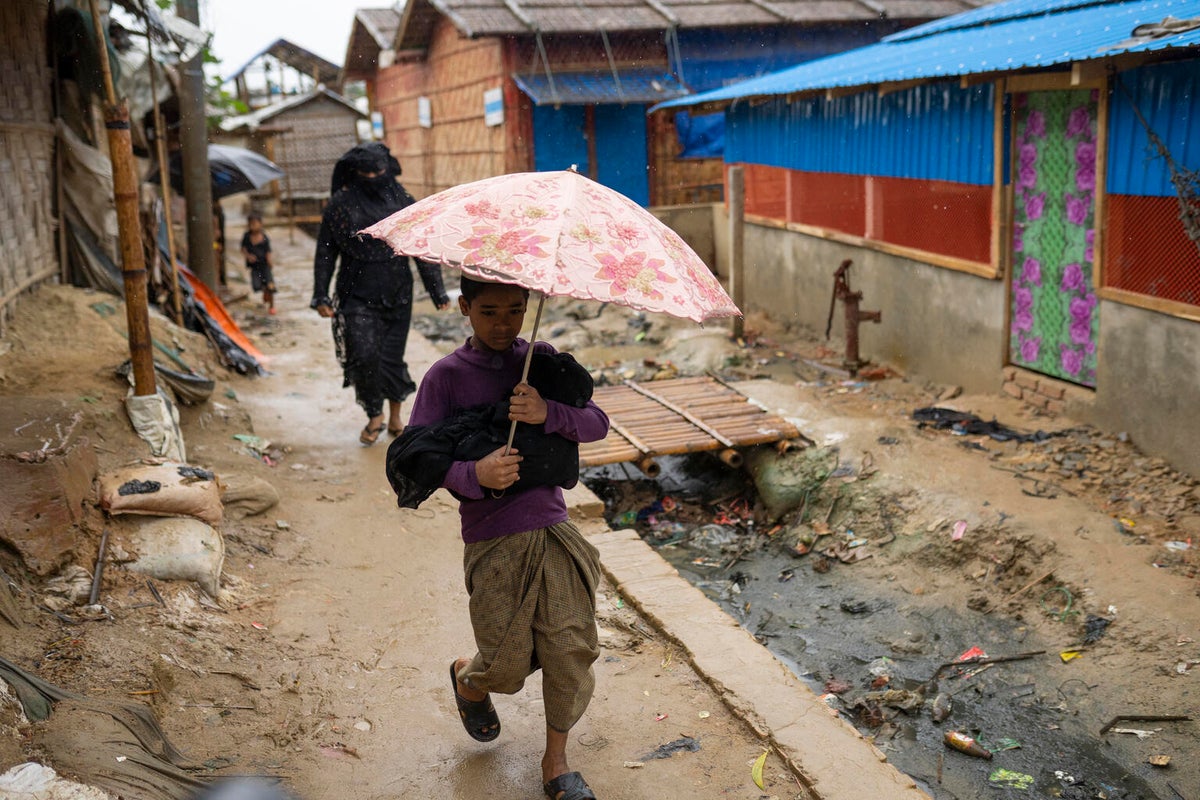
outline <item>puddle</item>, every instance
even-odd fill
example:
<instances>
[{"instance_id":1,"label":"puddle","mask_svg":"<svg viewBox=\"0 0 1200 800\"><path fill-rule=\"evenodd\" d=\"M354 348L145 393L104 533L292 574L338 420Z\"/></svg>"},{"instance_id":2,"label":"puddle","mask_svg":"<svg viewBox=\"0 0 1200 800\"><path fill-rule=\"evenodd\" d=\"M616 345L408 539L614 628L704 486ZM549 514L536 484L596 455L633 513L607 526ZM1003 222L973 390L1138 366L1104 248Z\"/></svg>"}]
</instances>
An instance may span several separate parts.
<instances>
[{"instance_id":1,"label":"puddle","mask_svg":"<svg viewBox=\"0 0 1200 800\"><path fill-rule=\"evenodd\" d=\"M604 501L612 528L633 528L685 577L738 621L839 712L937 800L1000 797L1107 798L1111 800L1173 800L1180 795L1163 780L1146 780L1128 765L1144 766L1146 748L1130 744L1135 736L1097 735L1101 725L1117 711L1098 709L1088 696L1093 688L1058 661L1062 643L1041 641L1018 621L999 613L985 614L925 593L903 542L874 562L847 563L818 555L827 537L820 537L807 556L796 556L778 526L757 525L752 514L758 497L746 473L728 469L708 453L661 459L662 476L651 481L626 464L585 470L583 482ZM994 752L991 759L975 758L945 745L946 731L961 731ZM1043 652L1001 663L946 666L973 647L993 658ZM902 504L874 496L889 529L905 530L904 519L890 519ZM949 708L949 716L938 724L931 719L935 698L940 713ZM866 537L870 516L863 515L858 535ZM858 501L839 489L845 509ZM923 569L957 568L949 564L921 564Z\"/></svg>"}]
</instances>

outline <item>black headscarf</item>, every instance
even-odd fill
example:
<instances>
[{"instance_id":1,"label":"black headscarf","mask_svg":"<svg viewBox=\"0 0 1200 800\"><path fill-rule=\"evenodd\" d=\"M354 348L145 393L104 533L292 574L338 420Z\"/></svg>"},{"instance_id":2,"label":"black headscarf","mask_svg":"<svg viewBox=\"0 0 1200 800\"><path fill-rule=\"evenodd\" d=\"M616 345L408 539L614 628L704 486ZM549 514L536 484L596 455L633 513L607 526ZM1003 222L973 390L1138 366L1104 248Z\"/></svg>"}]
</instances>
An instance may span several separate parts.
<instances>
[{"instance_id":1,"label":"black headscarf","mask_svg":"<svg viewBox=\"0 0 1200 800\"><path fill-rule=\"evenodd\" d=\"M335 165L331 180L331 195L335 194L341 189L354 182L358 172L375 172L388 174L393 181L402 174L399 162L390 152L386 145L380 142L369 142L357 145L345 153Z\"/></svg>"}]
</instances>

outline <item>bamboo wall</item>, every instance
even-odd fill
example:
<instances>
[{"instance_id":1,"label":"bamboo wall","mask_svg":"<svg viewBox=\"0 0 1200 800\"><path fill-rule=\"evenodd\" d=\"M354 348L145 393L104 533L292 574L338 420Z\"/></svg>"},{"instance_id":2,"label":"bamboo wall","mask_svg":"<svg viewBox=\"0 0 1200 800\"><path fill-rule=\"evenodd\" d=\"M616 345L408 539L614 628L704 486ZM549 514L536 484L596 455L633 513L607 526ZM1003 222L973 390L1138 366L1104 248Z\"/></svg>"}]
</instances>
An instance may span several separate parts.
<instances>
[{"instance_id":1,"label":"bamboo wall","mask_svg":"<svg viewBox=\"0 0 1200 800\"><path fill-rule=\"evenodd\" d=\"M296 198L328 198L330 191L330 181L334 165L343 154L359 142L357 124L360 116L342 104L319 95L310 101L282 112L269 120L269 127L280 131L277 135L264 137L261 152L274 161L287 173L287 177L278 181L281 198L286 201L289 195Z\"/></svg>"},{"instance_id":2,"label":"bamboo wall","mask_svg":"<svg viewBox=\"0 0 1200 800\"><path fill-rule=\"evenodd\" d=\"M505 125L492 127L485 126L483 92L488 89L504 87L507 82L501 40L493 38L464 39L444 17L439 21L423 61L398 63L379 72L376 101L384 119L385 141L403 166L402 182L417 199L458 184L506 173L506 129L515 116L506 91ZM430 99L432 128L421 128L418 118L418 99L421 95Z\"/></svg>"},{"instance_id":3,"label":"bamboo wall","mask_svg":"<svg viewBox=\"0 0 1200 800\"><path fill-rule=\"evenodd\" d=\"M0 3L0 188L0 301L0 333L16 298L24 291L59 274L55 243L56 227L54 220L54 153L55 129L53 124L52 73L47 65L46 36L47 3L42 0L5 0Z\"/></svg>"},{"instance_id":4,"label":"bamboo wall","mask_svg":"<svg viewBox=\"0 0 1200 800\"><path fill-rule=\"evenodd\" d=\"M657 206L671 206L714 203L723 201L724 162L722 158L680 159L678 155L681 149L675 127L673 109L652 113L649 118L650 182L651 204Z\"/></svg>"}]
</instances>

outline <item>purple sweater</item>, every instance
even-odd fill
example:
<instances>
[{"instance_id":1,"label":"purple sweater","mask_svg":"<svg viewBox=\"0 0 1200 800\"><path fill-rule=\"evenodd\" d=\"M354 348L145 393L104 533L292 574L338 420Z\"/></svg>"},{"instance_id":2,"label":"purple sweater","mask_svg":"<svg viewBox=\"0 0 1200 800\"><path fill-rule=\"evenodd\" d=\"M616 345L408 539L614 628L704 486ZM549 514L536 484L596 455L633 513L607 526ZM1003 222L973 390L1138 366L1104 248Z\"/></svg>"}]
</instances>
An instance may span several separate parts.
<instances>
[{"instance_id":1,"label":"purple sweater","mask_svg":"<svg viewBox=\"0 0 1200 800\"><path fill-rule=\"evenodd\" d=\"M438 422L470 407L507 399L519 380L529 343L518 338L507 352L497 353L475 350L468 342L433 365L421 381L410 414L409 425L426 425ZM528 490L495 498L490 490L480 486L475 473L475 461L453 463L441 485L465 498L460 505L462 537L467 544L560 523L568 518L561 487L535 487ZM598 441L607 435L609 420L603 411L591 401L582 409L547 400L546 431L577 442ZM538 342L534 352L552 354L556 352L548 343Z\"/></svg>"}]
</instances>

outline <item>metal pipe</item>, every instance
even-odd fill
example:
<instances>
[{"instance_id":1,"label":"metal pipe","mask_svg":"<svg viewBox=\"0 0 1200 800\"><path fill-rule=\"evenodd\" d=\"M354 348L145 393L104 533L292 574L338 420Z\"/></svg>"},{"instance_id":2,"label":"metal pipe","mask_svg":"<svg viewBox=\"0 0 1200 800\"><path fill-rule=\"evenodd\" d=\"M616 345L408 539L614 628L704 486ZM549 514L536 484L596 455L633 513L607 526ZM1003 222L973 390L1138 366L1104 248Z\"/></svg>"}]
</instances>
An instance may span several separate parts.
<instances>
[{"instance_id":1,"label":"metal pipe","mask_svg":"<svg viewBox=\"0 0 1200 800\"><path fill-rule=\"evenodd\" d=\"M102 538L99 546L89 598L89 605L95 605L98 603L100 590L109 535L109 531L106 527L102 534Z\"/></svg>"}]
</instances>

